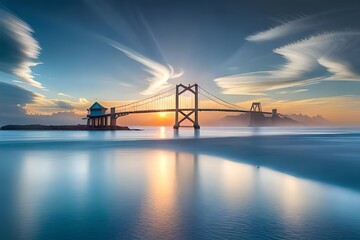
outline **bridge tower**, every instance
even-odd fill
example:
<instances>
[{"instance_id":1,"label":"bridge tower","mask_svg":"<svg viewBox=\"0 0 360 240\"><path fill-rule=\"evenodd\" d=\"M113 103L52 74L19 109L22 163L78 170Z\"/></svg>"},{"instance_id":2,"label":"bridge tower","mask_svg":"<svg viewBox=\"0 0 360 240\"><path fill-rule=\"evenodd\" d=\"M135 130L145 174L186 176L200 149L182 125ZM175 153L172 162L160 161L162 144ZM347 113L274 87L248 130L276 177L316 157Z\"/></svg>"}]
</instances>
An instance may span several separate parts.
<instances>
[{"instance_id":1,"label":"bridge tower","mask_svg":"<svg viewBox=\"0 0 360 240\"><path fill-rule=\"evenodd\" d=\"M250 122L249 126L254 126L252 127L261 126L265 123L264 122L265 117L264 114L262 112L261 102L253 102L250 109Z\"/></svg>"},{"instance_id":2,"label":"bridge tower","mask_svg":"<svg viewBox=\"0 0 360 240\"><path fill-rule=\"evenodd\" d=\"M251 108L250 107L250 112L262 112L262 110L261 103L259 102L253 102Z\"/></svg>"},{"instance_id":3,"label":"bridge tower","mask_svg":"<svg viewBox=\"0 0 360 240\"><path fill-rule=\"evenodd\" d=\"M175 123L173 127L175 129L179 129L177 128L181 127L181 123L187 119L188 120L193 123L194 130L195 129L200 129L200 126L198 122L198 107L199 103L198 98L198 92L199 88L197 84L186 86L182 84L180 84L176 86L175 102ZM185 111L179 108L180 103L179 99L181 94L185 93L186 92L190 92L194 94L195 105L193 110L187 111L185 109ZM181 115L180 114L181 119L179 119L179 112ZM192 118L192 114L194 118L193 120Z\"/></svg>"}]
</instances>

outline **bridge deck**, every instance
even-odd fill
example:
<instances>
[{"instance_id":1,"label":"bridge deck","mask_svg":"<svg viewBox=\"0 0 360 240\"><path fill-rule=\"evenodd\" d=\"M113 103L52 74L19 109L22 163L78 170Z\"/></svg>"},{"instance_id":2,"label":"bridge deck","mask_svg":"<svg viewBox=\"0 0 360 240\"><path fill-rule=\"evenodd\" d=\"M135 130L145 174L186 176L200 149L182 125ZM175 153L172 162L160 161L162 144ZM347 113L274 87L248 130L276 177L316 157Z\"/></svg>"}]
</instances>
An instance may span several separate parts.
<instances>
[{"instance_id":1,"label":"bridge deck","mask_svg":"<svg viewBox=\"0 0 360 240\"><path fill-rule=\"evenodd\" d=\"M137 110L120 112L116 112L115 115L118 117L127 115L132 114L153 113L166 112L174 112L177 110L175 109L160 109L158 110ZM199 108L198 111L201 112L224 112L243 113L247 113L252 112L248 110L228 109L205 109ZM95 116L93 117L107 117L112 115L109 113L107 114ZM189 109L179 109L179 111L192 111L195 109L191 108L187 108ZM258 113L268 114L272 114L272 112L260 112Z\"/></svg>"}]
</instances>

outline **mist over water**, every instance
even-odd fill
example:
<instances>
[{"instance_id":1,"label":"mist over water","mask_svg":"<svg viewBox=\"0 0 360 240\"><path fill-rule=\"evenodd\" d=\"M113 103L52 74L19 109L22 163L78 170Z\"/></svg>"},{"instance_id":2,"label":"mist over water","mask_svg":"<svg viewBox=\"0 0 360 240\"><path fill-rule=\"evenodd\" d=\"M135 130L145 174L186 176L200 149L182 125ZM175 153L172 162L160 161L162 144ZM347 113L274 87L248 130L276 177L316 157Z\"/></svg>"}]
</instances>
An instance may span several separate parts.
<instances>
[{"instance_id":1,"label":"mist over water","mask_svg":"<svg viewBox=\"0 0 360 240\"><path fill-rule=\"evenodd\" d=\"M323 134L360 134L360 129L352 128L291 128L265 127L261 128L237 127L202 127L200 131L195 131L191 128L183 128L177 131L174 130L170 127L135 127L132 129L140 129L140 131L132 130L134 131L0 131L0 143L12 141L20 142L29 141L64 141L68 140L91 141L101 141L105 140L109 141L128 140L152 140L165 139L188 138L235 137L257 136L296 135Z\"/></svg>"},{"instance_id":2,"label":"mist over water","mask_svg":"<svg viewBox=\"0 0 360 240\"><path fill-rule=\"evenodd\" d=\"M174 133L170 128L151 128L144 131L89 132L83 131L0 131L0 216L0 239L127 239L131 238L152 239L207 239L211 238L240 239L360 239L360 191L356 188L331 182L312 180L310 174L303 178L301 171L290 174L273 170L262 165L268 159L281 159L281 163L300 161L302 156L280 154L275 150L280 147L292 152L291 139L301 139L300 151L307 152L311 147L329 150L324 152L326 159L332 160L334 145L338 146L338 165L349 164L355 168L359 167L360 155L358 149L360 141L359 131L355 129L297 129L205 128L197 133L189 129ZM209 145L215 136L221 136L219 143L241 136L245 148L249 137L267 136L269 144L249 153L239 154L236 159L220 153L215 156L212 151L194 151L186 147L168 147L170 142L181 140L183 145L192 139L204 139ZM262 159L260 167L250 161L254 156ZM270 153L262 154L264 148L271 148ZM311 165L306 162L307 172L311 172ZM360 183L359 177L348 180ZM201 149L206 145L196 141ZM284 143L283 136L289 144ZM315 167L317 158L313 160Z\"/></svg>"}]
</instances>

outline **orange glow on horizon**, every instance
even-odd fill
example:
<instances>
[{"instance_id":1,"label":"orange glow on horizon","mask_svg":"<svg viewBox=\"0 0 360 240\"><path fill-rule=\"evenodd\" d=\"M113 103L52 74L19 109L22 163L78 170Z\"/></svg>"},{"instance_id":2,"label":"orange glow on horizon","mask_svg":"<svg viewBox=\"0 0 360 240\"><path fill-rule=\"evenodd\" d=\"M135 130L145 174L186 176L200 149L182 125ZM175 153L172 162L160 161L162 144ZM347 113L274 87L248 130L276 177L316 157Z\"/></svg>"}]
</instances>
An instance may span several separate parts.
<instances>
[{"instance_id":1,"label":"orange glow on horizon","mask_svg":"<svg viewBox=\"0 0 360 240\"><path fill-rule=\"evenodd\" d=\"M164 118L167 117L167 113L165 112L160 112L159 115L160 118Z\"/></svg>"},{"instance_id":2,"label":"orange glow on horizon","mask_svg":"<svg viewBox=\"0 0 360 240\"><path fill-rule=\"evenodd\" d=\"M312 117L321 115L333 124L341 124L358 125L360 121L360 108L355 108L349 111L348 106L353 105L357 106L360 101L359 97L349 95L349 96L326 97L302 100L278 100L270 98L258 98L237 103L240 107L248 110L253 102L261 102L264 110L269 111L275 107L279 113L286 115L293 114L304 114ZM124 125L165 126L172 126L174 123L174 112L159 112L161 113L137 114L131 115L124 117L118 118L118 125ZM24 108L28 114L34 115L38 114L43 115L50 115L61 111L55 107L49 107L53 101L57 101L60 99L52 99L49 103L49 99L39 96L34 103L27 104ZM216 125L220 119L228 115L238 115L235 113L233 114L221 112L203 112L199 114L200 121L200 125ZM80 120L81 117L85 117L87 113L86 109L91 105L91 101L80 99L77 101L71 101L69 100L65 101L76 108L71 110L75 115L70 117ZM102 105L108 108L114 106L127 104L133 101L99 101ZM201 100L200 105L204 103Z\"/></svg>"}]
</instances>

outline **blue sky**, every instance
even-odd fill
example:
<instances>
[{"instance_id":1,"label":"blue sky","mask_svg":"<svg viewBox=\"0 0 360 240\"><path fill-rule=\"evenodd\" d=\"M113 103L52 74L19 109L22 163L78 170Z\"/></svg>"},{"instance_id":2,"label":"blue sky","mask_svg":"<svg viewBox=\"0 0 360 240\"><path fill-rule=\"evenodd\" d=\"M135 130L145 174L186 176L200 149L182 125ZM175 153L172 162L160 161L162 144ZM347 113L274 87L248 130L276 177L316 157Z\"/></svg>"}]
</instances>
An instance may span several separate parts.
<instances>
[{"instance_id":1,"label":"blue sky","mask_svg":"<svg viewBox=\"0 0 360 240\"><path fill-rule=\"evenodd\" d=\"M67 112L80 114L95 100L111 103L144 98L179 83L197 83L224 99L239 103L260 100L270 106L283 107L283 112L292 113L302 112L311 115L317 112L340 122L347 119L336 119L335 112L341 109L349 114L354 111L350 105L359 105L360 93L360 14L360 3L356 1L194 1L138 1L84 0L74 1L16 0L4 1L0 2L0 44L0 89L2 101L10 109L9 114L3 113L1 123L5 124L17 118L19 122L28 118L29 114L46 115ZM360 110L356 108L354 121L360 121ZM321 109L324 102L335 107ZM42 118L32 116L31 121ZM10 118L10 112L16 114Z\"/></svg>"}]
</instances>

